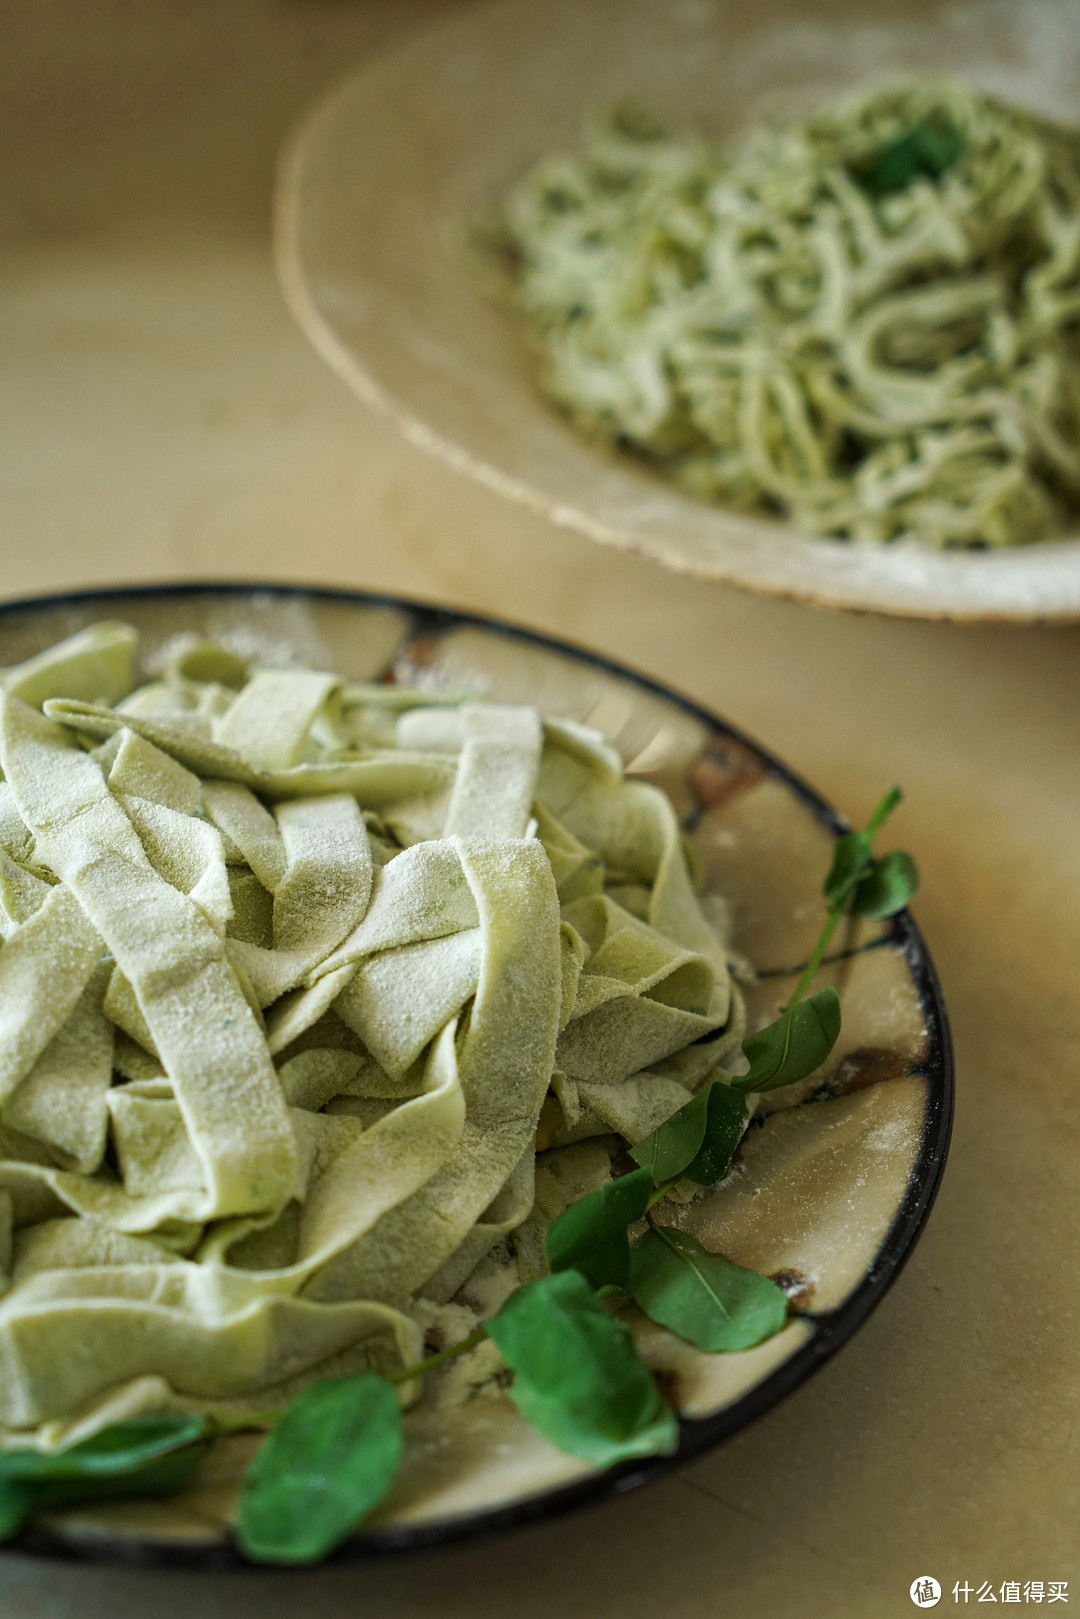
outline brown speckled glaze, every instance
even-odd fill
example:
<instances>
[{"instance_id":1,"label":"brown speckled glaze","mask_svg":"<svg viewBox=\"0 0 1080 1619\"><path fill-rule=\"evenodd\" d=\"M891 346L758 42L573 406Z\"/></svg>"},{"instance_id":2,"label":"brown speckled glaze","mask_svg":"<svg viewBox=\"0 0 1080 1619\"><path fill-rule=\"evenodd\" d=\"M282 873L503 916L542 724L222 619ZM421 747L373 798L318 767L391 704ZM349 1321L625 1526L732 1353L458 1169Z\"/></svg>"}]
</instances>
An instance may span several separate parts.
<instances>
[{"instance_id":1,"label":"brown speckled glaze","mask_svg":"<svg viewBox=\"0 0 1080 1619\"><path fill-rule=\"evenodd\" d=\"M341 1555L363 1555L445 1541L567 1510L586 1499L623 1490L724 1439L794 1388L855 1329L894 1278L928 1211L945 1161L952 1110L952 1076L947 1023L932 965L911 919L904 913L887 923L854 927L819 976L840 992L844 1023L839 1043L818 1075L768 1097L769 1108L743 1139L734 1173L707 1198L668 1213L708 1244L779 1279L792 1301L793 1317L779 1336L743 1354L707 1357L646 1322L641 1328L641 1349L685 1418L678 1455L600 1474L553 1448L528 1429L505 1396L482 1398L447 1413L420 1404L407 1415L407 1460L389 1499ZM175 634L193 629L265 658L331 667L350 679L387 678L435 689L448 687L504 701L524 701L600 728L623 754L629 771L663 785L677 803L704 870L707 896L730 908L734 945L760 972L748 991L751 1016L765 1022L783 1000L817 933L822 915L821 881L840 822L829 808L767 753L697 706L597 657L514 628L420 605L342 592L217 584L140 589L9 604L0 609L0 665L15 662L98 617L121 617L139 627L147 665ZM23 1545L55 1555L211 1566L239 1561L228 1535L236 1484L257 1440L241 1436L216 1443L190 1489L169 1501L99 1505L54 1513L25 1533Z\"/></svg>"}]
</instances>

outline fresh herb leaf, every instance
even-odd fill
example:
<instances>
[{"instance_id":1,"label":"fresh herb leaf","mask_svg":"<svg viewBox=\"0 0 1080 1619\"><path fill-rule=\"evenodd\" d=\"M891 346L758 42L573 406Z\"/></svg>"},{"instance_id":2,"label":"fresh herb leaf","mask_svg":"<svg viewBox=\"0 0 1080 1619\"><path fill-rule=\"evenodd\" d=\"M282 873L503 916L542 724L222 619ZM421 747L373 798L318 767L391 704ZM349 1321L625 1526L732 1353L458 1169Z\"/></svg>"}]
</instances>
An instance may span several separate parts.
<instances>
[{"instance_id":1,"label":"fresh herb leaf","mask_svg":"<svg viewBox=\"0 0 1080 1619\"><path fill-rule=\"evenodd\" d=\"M800 976L788 1005L789 1009L801 1001L823 961L830 941L842 916L849 894L852 875L859 875L859 859L865 849L869 850L875 836L904 796L898 787L892 787L883 797L861 833L847 834L839 840L832 866L824 887L825 896L830 899L828 914L814 949Z\"/></svg>"},{"instance_id":2,"label":"fresh herb leaf","mask_svg":"<svg viewBox=\"0 0 1080 1619\"><path fill-rule=\"evenodd\" d=\"M508 1393L529 1425L556 1447L597 1467L605 1467L654 1455L669 1455L677 1448L679 1432L676 1415L658 1394L650 1374L646 1373L654 1395L653 1415L626 1435L616 1438L602 1433L587 1420L583 1421L580 1412L539 1396L531 1385L516 1379Z\"/></svg>"},{"instance_id":3,"label":"fresh herb leaf","mask_svg":"<svg viewBox=\"0 0 1080 1619\"><path fill-rule=\"evenodd\" d=\"M704 1090L687 1102L654 1131L628 1150L638 1164L650 1169L656 1181L661 1182L677 1178L696 1157L704 1140L708 1118L708 1094Z\"/></svg>"},{"instance_id":4,"label":"fresh herb leaf","mask_svg":"<svg viewBox=\"0 0 1080 1619\"><path fill-rule=\"evenodd\" d=\"M629 1275L630 1251L627 1228L645 1214L653 1187L653 1176L648 1168L640 1168L593 1191L568 1208L549 1226L546 1237L546 1253L552 1273L574 1268L594 1289L609 1285L624 1288Z\"/></svg>"},{"instance_id":5,"label":"fresh herb leaf","mask_svg":"<svg viewBox=\"0 0 1080 1619\"><path fill-rule=\"evenodd\" d=\"M128 1472L38 1481L13 1481L17 1487L32 1490L35 1495L34 1510L95 1500L175 1494L186 1487L208 1448L209 1440L170 1452Z\"/></svg>"},{"instance_id":6,"label":"fresh herb leaf","mask_svg":"<svg viewBox=\"0 0 1080 1619\"><path fill-rule=\"evenodd\" d=\"M652 1377L639 1358L629 1329L609 1315L577 1270L567 1270L518 1288L490 1323L487 1330L515 1375L508 1393L529 1424L558 1447L599 1467L646 1455L670 1453L676 1447L678 1432L675 1416L660 1398Z\"/></svg>"},{"instance_id":7,"label":"fresh herb leaf","mask_svg":"<svg viewBox=\"0 0 1080 1619\"><path fill-rule=\"evenodd\" d=\"M823 887L824 897L833 905L842 904L861 879L869 872L874 863L870 839L864 832L853 831L842 836L835 843L831 867Z\"/></svg>"},{"instance_id":8,"label":"fresh herb leaf","mask_svg":"<svg viewBox=\"0 0 1080 1619\"><path fill-rule=\"evenodd\" d=\"M0 1478L25 1481L58 1480L113 1476L143 1467L162 1456L206 1438L212 1426L204 1417L196 1415L165 1415L131 1419L113 1424L75 1446L50 1452L31 1450L0 1452Z\"/></svg>"},{"instance_id":9,"label":"fresh herb leaf","mask_svg":"<svg viewBox=\"0 0 1080 1619\"><path fill-rule=\"evenodd\" d=\"M0 1543L13 1537L33 1514L38 1504L38 1495L32 1485L0 1476Z\"/></svg>"},{"instance_id":10,"label":"fresh herb leaf","mask_svg":"<svg viewBox=\"0 0 1080 1619\"><path fill-rule=\"evenodd\" d=\"M743 1039L742 1048L751 1065L748 1073L734 1080L731 1087L743 1092L761 1092L792 1083L808 1076L824 1062L836 1041L841 1027L840 1005L836 990L830 986L796 1004L790 1004L778 1019L764 1029Z\"/></svg>"},{"instance_id":11,"label":"fresh herb leaf","mask_svg":"<svg viewBox=\"0 0 1080 1619\"><path fill-rule=\"evenodd\" d=\"M675 1228L652 1226L632 1249L630 1291L640 1308L653 1320L707 1353L730 1352L750 1348L779 1331L787 1319L787 1300L781 1289L765 1276L739 1266L721 1254L710 1254L692 1235Z\"/></svg>"},{"instance_id":12,"label":"fresh herb leaf","mask_svg":"<svg viewBox=\"0 0 1080 1619\"><path fill-rule=\"evenodd\" d=\"M953 125L943 122L939 124L924 120L882 148L873 165L865 175L862 183L873 195L882 196L904 190L917 178L937 179L961 157L965 148L964 138Z\"/></svg>"},{"instance_id":13,"label":"fresh herb leaf","mask_svg":"<svg viewBox=\"0 0 1080 1619\"><path fill-rule=\"evenodd\" d=\"M705 1093L707 1100L707 1117L702 1143L695 1157L681 1173L699 1185L713 1185L726 1174L733 1154L748 1124L748 1112L742 1092L720 1081L714 1081Z\"/></svg>"},{"instance_id":14,"label":"fresh herb leaf","mask_svg":"<svg viewBox=\"0 0 1080 1619\"><path fill-rule=\"evenodd\" d=\"M873 920L885 919L902 910L917 890L919 881L918 870L912 857L904 851L894 850L875 861L869 872L856 886L850 908L854 914Z\"/></svg>"},{"instance_id":15,"label":"fresh herb leaf","mask_svg":"<svg viewBox=\"0 0 1080 1619\"><path fill-rule=\"evenodd\" d=\"M397 1471L404 1445L399 1400L391 1383L374 1372L312 1383L287 1406L245 1474L237 1521L237 1537L242 1550L254 1560L285 1564L312 1563L324 1557L346 1538L385 1495Z\"/></svg>"},{"instance_id":16,"label":"fresh herb leaf","mask_svg":"<svg viewBox=\"0 0 1080 1619\"><path fill-rule=\"evenodd\" d=\"M135 1495L150 1496L175 1493L186 1485L207 1448L211 1426L204 1417L179 1415L135 1419L114 1424L83 1442L64 1450L51 1452L19 1451L0 1453L0 1540L8 1539L38 1510L85 1501Z\"/></svg>"}]
</instances>

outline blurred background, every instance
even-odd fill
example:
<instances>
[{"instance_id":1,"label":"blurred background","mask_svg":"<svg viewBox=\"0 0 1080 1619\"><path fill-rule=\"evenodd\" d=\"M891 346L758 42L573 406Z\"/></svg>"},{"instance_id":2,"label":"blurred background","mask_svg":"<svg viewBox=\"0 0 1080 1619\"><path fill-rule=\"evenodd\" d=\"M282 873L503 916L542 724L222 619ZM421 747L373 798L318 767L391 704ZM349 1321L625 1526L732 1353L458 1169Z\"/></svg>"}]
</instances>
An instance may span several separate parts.
<instances>
[{"instance_id":1,"label":"blurred background","mask_svg":"<svg viewBox=\"0 0 1080 1619\"><path fill-rule=\"evenodd\" d=\"M459 6L445 0L4 0L0 21L0 579L8 598L95 584L178 578L287 579L399 592L497 614L596 648L689 693L761 739L854 819L896 778L909 794L895 831L924 869L916 913L940 968L958 1047L959 1110L952 1158L930 1227L892 1294L840 1355L792 1399L713 1456L625 1501L486 1545L300 1577L160 1575L8 1558L0 1574L3 1619L157 1615L338 1614L543 1615L747 1614L757 1619L907 1613L911 1580L932 1573L952 1596L953 1581L1069 1580L1079 1601L1076 1335L1080 912L1079 630L908 623L832 613L701 584L559 530L423 456L358 402L307 346L280 299L269 252L271 199L278 146L302 108L337 75Z\"/></svg>"}]
</instances>

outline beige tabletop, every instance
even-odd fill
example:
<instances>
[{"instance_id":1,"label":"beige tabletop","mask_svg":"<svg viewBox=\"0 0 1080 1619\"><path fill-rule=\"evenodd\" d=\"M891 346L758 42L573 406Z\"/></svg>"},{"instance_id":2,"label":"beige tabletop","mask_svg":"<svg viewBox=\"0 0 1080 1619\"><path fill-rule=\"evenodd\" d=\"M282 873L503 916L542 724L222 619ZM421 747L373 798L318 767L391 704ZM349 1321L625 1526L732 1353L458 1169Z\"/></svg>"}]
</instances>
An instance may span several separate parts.
<instances>
[{"instance_id":1,"label":"beige tabletop","mask_svg":"<svg viewBox=\"0 0 1080 1619\"><path fill-rule=\"evenodd\" d=\"M295 579L408 593L502 615L599 649L690 693L759 737L853 817L895 778L908 790L896 829L924 870L916 911L940 969L958 1048L958 1114L950 1164L927 1231L897 1285L851 1343L789 1401L711 1456L619 1502L484 1544L311 1574L195 1575L54 1564L13 1555L0 1562L2 1619L277 1619L300 1614L488 1619L667 1614L864 1619L913 1612L908 1585L925 1573L945 1587L940 1612L975 1604L979 1587L1068 1580L1080 1605L1080 1309L1076 1235L1080 1214L1080 630L962 628L837 615L706 586L554 529L425 458L354 400L308 349L282 307L268 253L268 199L276 146L296 111L329 77L452 4L449 0L14 0L3 8L0 234L0 575L5 596L117 581L225 577Z\"/></svg>"}]
</instances>

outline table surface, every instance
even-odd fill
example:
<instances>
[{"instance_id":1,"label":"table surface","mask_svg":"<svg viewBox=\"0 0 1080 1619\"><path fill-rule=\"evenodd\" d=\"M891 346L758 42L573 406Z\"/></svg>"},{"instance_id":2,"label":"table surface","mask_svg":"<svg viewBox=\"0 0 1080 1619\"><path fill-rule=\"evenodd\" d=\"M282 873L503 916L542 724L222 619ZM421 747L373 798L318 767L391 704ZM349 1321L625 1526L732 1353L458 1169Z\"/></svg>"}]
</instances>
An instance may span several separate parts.
<instances>
[{"instance_id":1,"label":"table surface","mask_svg":"<svg viewBox=\"0 0 1080 1619\"><path fill-rule=\"evenodd\" d=\"M894 827L924 872L916 913L939 967L957 1041L958 1111L949 1169L926 1233L894 1290L848 1346L790 1400L714 1454L627 1499L490 1543L298 1576L159 1574L6 1557L0 1565L0 1610L7 1619L342 1616L364 1611L397 1619L686 1614L859 1619L910 1612L909 1583L929 1573L945 1587L942 1612L989 1583L1069 1580L1080 1603L1076 1235L1080 1197L1080 864L1079 631L946 626L843 616L709 587L557 530L423 456L354 399L304 344L277 292L268 245L269 196L277 144L300 108L334 74L449 8L446 0L59 0L6 6L0 138L0 543L6 596L118 581L229 577L302 580L406 593L494 613L599 649L687 692L759 737L855 819L894 778L908 793Z\"/></svg>"}]
</instances>

